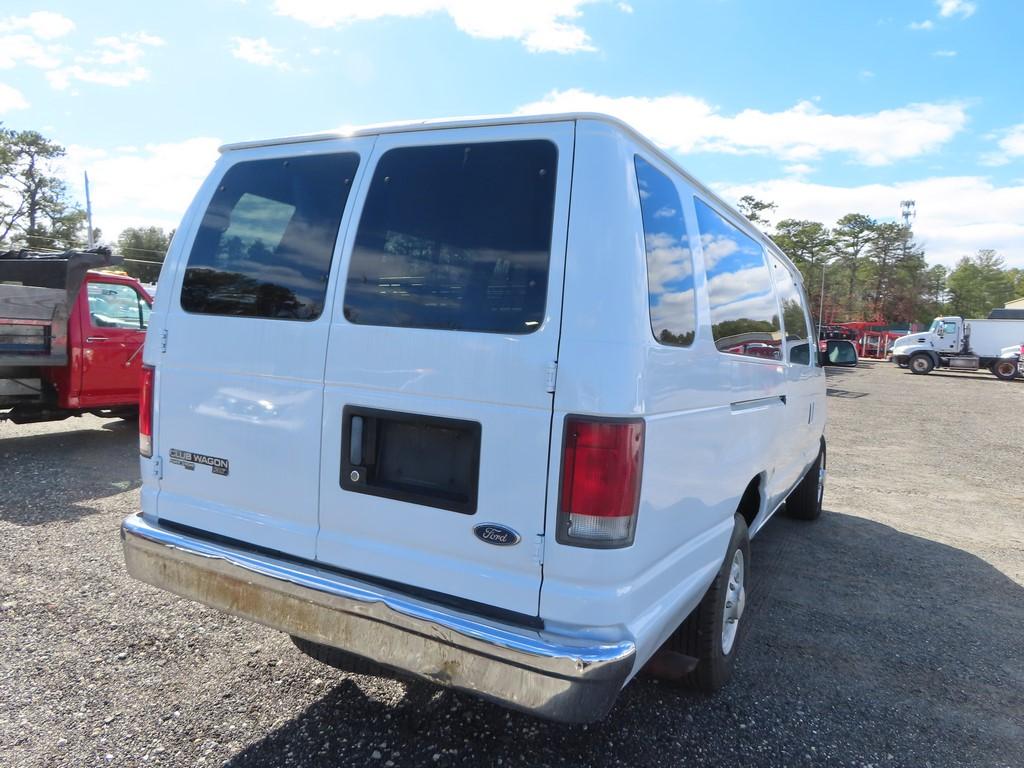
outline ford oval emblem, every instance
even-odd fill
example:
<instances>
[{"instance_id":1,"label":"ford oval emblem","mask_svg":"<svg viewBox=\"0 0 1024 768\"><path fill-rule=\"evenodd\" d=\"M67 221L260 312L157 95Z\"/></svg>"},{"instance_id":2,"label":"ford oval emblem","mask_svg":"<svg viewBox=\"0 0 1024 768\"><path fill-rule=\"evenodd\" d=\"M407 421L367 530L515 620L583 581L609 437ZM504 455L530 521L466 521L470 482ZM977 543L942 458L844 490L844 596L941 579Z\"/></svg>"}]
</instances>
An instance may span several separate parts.
<instances>
[{"instance_id":1,"label":"ford oval emblem","mask_svg":"<svg viewBox=\"0 0 1024 768\"><path fill-rule=\"evenodd\" d=\"M521 537L513 530L503 525L487 523L475 526L473 530L477 538L484 542L499 546L511 546L521 542Z\"/></svg>"}]
</instances>

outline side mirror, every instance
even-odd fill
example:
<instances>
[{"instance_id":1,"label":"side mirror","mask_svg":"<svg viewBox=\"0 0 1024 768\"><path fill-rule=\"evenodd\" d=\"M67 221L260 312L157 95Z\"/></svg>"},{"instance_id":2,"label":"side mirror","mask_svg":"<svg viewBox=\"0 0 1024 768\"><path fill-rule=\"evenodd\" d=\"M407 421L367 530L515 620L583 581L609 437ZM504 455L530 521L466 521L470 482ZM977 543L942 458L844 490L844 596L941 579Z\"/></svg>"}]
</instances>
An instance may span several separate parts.
<instances>
[{"instance_id":1,"label":"side mirror","mask_svg":"<svg viewBox=\"0 0 1024 768\"><path fill-rule=\"evenodd\" d=\"M944 337L944 327L941 325L939 325L936 330L936 335L940 338Z\"/></svg>"},{"instance_id":2,"label":"side mirror","mask_svg":"<svg viewBox=\"0 0 1024 768\"><path fill-rule=\"evenodd\" d=\"M856 349L852 342L845 340L827 340L825 350L819 353L820 366L855 367L858 365L858 357Z\"/></svg>"}]
</instances>

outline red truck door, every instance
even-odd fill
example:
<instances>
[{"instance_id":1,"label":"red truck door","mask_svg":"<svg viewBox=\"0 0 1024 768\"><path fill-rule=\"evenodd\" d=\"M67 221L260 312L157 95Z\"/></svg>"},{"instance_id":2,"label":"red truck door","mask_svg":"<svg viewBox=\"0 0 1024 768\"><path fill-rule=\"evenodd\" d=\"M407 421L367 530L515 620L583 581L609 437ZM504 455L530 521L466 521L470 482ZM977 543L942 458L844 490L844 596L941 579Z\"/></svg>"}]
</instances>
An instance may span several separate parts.
<instances>
[{"instance_id":1,"label":"red truck door","mask_svg":"<svg viewBox=\"0 0 1024 768\"><path fill-rule=\"evenodd\" d=\"M140 384L141 351L151 306L148 298L129 283L96 275L89 275L83 294L79 299L79 316L81 321L82 369L80 408L137 404Z\"/></svg>"}]
</instances>

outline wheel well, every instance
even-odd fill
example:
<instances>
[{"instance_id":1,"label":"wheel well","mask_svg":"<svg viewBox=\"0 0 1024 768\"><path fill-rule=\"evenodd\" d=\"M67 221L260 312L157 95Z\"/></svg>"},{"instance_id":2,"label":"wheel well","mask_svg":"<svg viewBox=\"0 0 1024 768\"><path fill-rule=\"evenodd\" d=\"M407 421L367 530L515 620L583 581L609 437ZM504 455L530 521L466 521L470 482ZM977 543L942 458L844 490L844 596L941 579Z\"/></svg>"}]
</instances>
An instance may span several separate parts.
<instances>
[{"instance_id":1,"label":"wheel well","mask_svg":"<svg viewBox=\"0 0 1024 768\"><path fill-rule=\"evenodd\" d=\"M761 478L759 476L752 479L748 484L741 498L737 511L744 519L749 528L760 511L761 503L761 497L760 490Z\"/></svg>"}]
</instances>

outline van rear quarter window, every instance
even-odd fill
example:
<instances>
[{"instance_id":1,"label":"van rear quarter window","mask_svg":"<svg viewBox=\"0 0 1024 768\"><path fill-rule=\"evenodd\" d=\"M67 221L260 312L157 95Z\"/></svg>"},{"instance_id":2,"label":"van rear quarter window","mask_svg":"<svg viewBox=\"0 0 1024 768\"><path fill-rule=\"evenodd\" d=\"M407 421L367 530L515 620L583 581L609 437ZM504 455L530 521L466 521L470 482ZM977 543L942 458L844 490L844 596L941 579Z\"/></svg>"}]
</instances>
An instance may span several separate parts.
<instances>
[{"instance_id":1,"label":"van rear quarter window","mask_svg":"<svg viewBox=\"0 0 1024 768\"><path fill-rule=\"evenodd\" d=\"M647 265L650 318L652 331L656 339L663 344L675 346L691 346L695 335L696 317L692 256L681 203L677 190L672 180L638 155L634 157L642 214Z\"/></svg>"},{"instance_id":2,"label":"van rear quarter window","mask_svg":"<svg viewBox=\"0 0 1024 768\"><path fill-rule=\"evenodd\" d=\"M781 331L774 288L762 247L701 200L694 198L706 270L713 336L717 349L726 353L777 360L781 359Z\"/></svg>"},{"instance_id":3,"label":"van rear quarter window","mask_svg":"<svg viewBox=\"0 0 1024 768\"><path fill-rule=\"evenodd\" d=\"M776 288L783 313L783 322L787 345L787 356L790 363L805 365L811 365L809 328L810 324L803 291L788 268L773 254L771 261L774 267Z\"/></svg>"},{"instance_id":4,"label":"van rear quarter window","mask_svg":"<svg viewBox=\"0 0 1024 768\"><path fill-rule=\"evenodd\" d=\"M181 295L182 309L194 313L313 321L322 313L334 246L343 212L359 161L355 152L239 162L227 170L207 209L189 255Z\"/></svg>"},{"instance_id":5,"label":"van rear quarter window","mask_svg":"<svg viewBox=\"0 0 1024 768\"><path fill-rule=\"evenodd\" d=\"M521 334L533 332L543 322L546 304L556 181L557 148L547 140L512 141L396 148L383 153L374 172L358 228L350 264L344 302L345 317L353 324Z\"/></svg>"}]
</instances>

